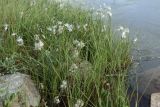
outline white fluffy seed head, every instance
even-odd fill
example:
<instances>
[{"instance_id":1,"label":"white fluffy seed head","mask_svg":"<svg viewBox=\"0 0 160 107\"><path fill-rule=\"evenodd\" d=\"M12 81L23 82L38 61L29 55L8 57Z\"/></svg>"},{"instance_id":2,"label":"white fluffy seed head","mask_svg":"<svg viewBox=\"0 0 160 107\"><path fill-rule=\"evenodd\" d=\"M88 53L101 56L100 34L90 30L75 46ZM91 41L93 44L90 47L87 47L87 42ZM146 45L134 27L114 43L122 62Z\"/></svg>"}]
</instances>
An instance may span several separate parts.
<instances>
[{"instance_id":1,"label":"white fluffy seed head","mask_svg":"<svg viewBox=\"0 0 160 107\"><path fill-rule=\"evenodd\" d=\"M60 102L59 96L56 96L54 99L54 103L59 104Z\"/></svg>"},{"instance_id":2,"label":"white fluffy seed head","mask_svg":"<svg viewBox=\"0 0 160 107\"><path fill-rule=\"evenodd\" d=\"M4 24L4 30L7 31L9 26L8 24Z\"/></svg>"},{"instance_id":3,"label":"white fluffy seed head","mask_svg":"<svg viewBox=\"0 0 160 107\"><path fill-rule=\"evenodd\" d=\"M69 70L69 71L74 73L75 72L78 70L78 66L76 64L72 64Z\"/></svg>"},{"instance_id":4,"label":"white fluffy seed head","mask_svg":"<svg viewBox=\"0 0 160 107\"><path fill-rule=\"evenodd\" d=\"M73 58L78 58L79 56L79 51L76 47L74 50L73 48L72 55Z\"/></svg>"},{"instance_id":5,"label":"white fluffy seed head","mask_svg":"<svg viewBox=\"0 0 160 107\"><path fill-rule=\"evenodd\" d=\"M23 38L19 36L18 36L17 40L16 38L17 43L19 46L23 46L24 45Z\"/></svg>"},{"instance_id":6,"label":"white fluffy seed head","mask_svg":"<svg viewBox=\"0 0 160 107\"><path fill-rule=\"evenodd\" d=\"M123 26L119 26L117 29L117 31L123 31L124 29L124 27Z\"/></svg>"},{"instance_id":7,"label":"white fluffy seed head","mask_svg":"<svg viewBox=\"0 0 160 107\"><path fill-rule=\"evenodd\" d=\"M66 27L69 32L72 32L74 27L72 24L69 24L67 23L63 25Z\"/></svg>"},{"instance_id":8,"label":"white fluffy seed head","mask_svg":"<svg viewBox=\"0 0 160 107\"><path fill-rule=\"evenodd\" d=\"M13 36L14 36L18 35L15 33L10 34Z\"/></svg>"},{"instance_id":9,"label":"white fluffy seed head","mask_svg":"<svg viewBox=\"0 0 160 107\"><path fill-rule=\"evenodd\" d=\"M80 99L78 99L74 107L83 107L84 105L84 101Z\"/></svg>"},{"instance_id":10,"label":"white fluffy seed head","mask_svg":"<svg viewBox=\"0 0 160 107\"><path fill-rule=\"evenodd\" d=\"M134 37L133 43L136 43L138 40L137 36L135 39Z\"/></svg>"},{"instance_id":11,"label":"white fluffy seed head","mask_svg":"<svg viewBox=\"0 0 160 107\"><path fill-rule=\"evenodd\" d=\"M107 15L111 17L112 17L112 12L111 11L107 11Z\"/></svg>"},{"instance_id":12,"label":"white fluffy seed head","mask_svg":"<svg viewBox=\"0 0 160 107\"><path fill-rule=\"evenodd\" d=\"M41 40L39 40L35 42L35 50L41 50L43 48L44 44Z\"/></svg>"},{"instance_id":13,"label":"white fluffy seed head","mask_svg":"<svg viewBox=\"0 0 160 107\"><path fill-rule=\"evenodd\" d=\"M67 81L65 80L63 80L61 85L60 86L61 90L65 90L67 87Z\"/></svg>"},{"instance_id":14,"label":"white fluffy seed head","mask_svg":"<svg viewBox=\"0 0 160 107\"><path fill-rule=\"evenodd\" d=\"M81 42L83 41L74 40L73 43L76 47L76 48L83 49L81 48L85 47L85 43Z\"/></svg>"}]
</instances>

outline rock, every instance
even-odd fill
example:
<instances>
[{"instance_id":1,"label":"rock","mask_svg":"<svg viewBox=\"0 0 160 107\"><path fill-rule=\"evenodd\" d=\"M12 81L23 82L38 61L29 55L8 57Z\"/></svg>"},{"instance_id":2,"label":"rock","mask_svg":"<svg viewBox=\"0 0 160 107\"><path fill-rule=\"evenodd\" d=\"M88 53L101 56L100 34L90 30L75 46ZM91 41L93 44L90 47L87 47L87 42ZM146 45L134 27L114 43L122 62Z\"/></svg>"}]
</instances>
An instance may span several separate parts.
<instances>
[{"instance_id":1,"label":"rock","mask_svg":"<svg viewBox=\"0 0 160 107\"><path fill-rule=\"evenodd\" d=\"M40 101L40 95L35 86L33 82L29 76L24 74L18 73L14 73L16 74L11 74L3 76L0 77L0 107L5 107L7 105L11 105L8 107L37 107L39 105Z\"/></svg>"},{"instance_id":2,"label":"rock","mask_svg":"<svg viewBox=\"0 0 160 107\"><path fill-rule=\"evenodd\" d=\"M160 107L160 93L153 93L151 96L151 107Z\"/></svg>"},{"instance_id":3,"label":"rock","mask_svg":"<svg viewBox=\"0 0 160 107\"><path fill-rule=\"evenodd\" d=\"M133 81L135 82L130 84L133 86L131 87L135 89L142 94L147 95L151 95L152 93L156 93L160 92L160 66L153 68L143 72L136 74L135 78L133 78L135 79L131 81L133 82Z\"/></svg>"}]
</instances>

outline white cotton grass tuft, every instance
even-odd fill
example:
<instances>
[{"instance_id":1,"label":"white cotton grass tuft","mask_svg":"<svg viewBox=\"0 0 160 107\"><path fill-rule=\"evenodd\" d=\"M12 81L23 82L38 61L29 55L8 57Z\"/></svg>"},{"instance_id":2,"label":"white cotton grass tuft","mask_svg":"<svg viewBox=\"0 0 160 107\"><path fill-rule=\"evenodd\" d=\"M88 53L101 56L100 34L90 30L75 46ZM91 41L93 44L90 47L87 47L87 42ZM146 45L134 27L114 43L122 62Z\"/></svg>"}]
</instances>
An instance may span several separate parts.
<instances>
[{"instance_id":1,"label":"white cotton grass tuft","mask_svg":"<svg viewBox=\"0 0 160 107\"><path fill-rule=\"evenodd\" d=\"M76 48L75 47L72 51L72 57L74 58L78 58L79 56L79 50Z\"/></svg>"},{"instance_id":2,"label":"white cotton grass tuft","mask_svg":"<svg viewBox=\"0 0 160 107\"><path fill-rule=\"evenodd\" d=\"M60 86L61 90L65 90L67 87L67 81L65 80L63 80L61 85Z\"/></svg>"},{"instance_id":3,"label":"white cotton grass tuft","mask_svg":"<svg viewBox=\"0 0 160 107\"><path fill-rule=\"evenodd\" d=\"M122 32L122 36L120 36L124 39L127 38L127 34L129 33L129 28L124 28Z\"/></svg>"},{"instance_id":4,"label":"white cotton grass tuft","mask_svg":"<svg viewBox=\"0 0 160 107\"><path fill-rule=\"evenodd\" d=\"M112 12L111 11L107 11L107 15L111 17L112 17Z\"/></svg>"},{"instance_id":5,"label":"white cotton grass tuft","mask_svg":"<svg viewBox=\"0 0 160 107\"><path fill-rule=\"evenodd\" d=\"M63 32L64 28L64 26L60 25L58 28L58 33L61 34Z\"/></svg>"},{"instance_id":6,"label":"white cotton grass tuft","mask_svg":"<svg viewBox=\"0 0 160 107\"><path fill-rule=\"evenodd\" d=\"M58 26L56 25L48 27L47 26L47 30L53 33L54 34L56 34L56 31Z\"/></svg>"},{"instance_id":7,"label":"white cotton grass tuft","mask_svg":"<svg viewBox=\"0 0 160 107\"><path fill-rule=\"evenodd\" d=\"M4 31L7 31L9 26L8 24L4 24Z\"/></svg>"},{"instance_id":8,"label":"white cotton grass tuft","mask_svg":"<svg viewBox=\"0 0 160 107\"><path fill-rule=\"evenodd\" d=\"M78 45L77 43L77 48L78 46L81 50L85 45L81 40Z\"/></svg>"},{"instance_id":9,"label":"white cotton grass tuft","mask_svg":"<svg viewBox=\"0 0 160 107\"><path fill-rule=\"evenodd\" d=\"M32 0L30 3L30 6L35 6L36 4L36 0Z\"/></svg>"},{"instance_id":10,"label":"white cotton grass tuft","mask_svg":"<svg viewBox=\"0 0 160 107\"><path fill-rule=\"evenodd\" d=\"M88 24L84 24L86 25L83 25L84 30L87 31L87 28Z\"/></svg>"},{"instance_id":11,"label":"white cotton grass tuft","mask_svg":"<svg viewBox=\"0 0 160 107\"><path fill-rule=\"evenodd\" d=\"M58 21L57 23L58 25L62 25L64 23L62 21Z\"/></svg>"},{"instance_id":12,"label":"white cotton grass tuft","mask_svg":"<svg viewBox=\"0 0 160 107\"><path fill-rule=\"evenodd\" d=\"M38 42L35 42L35 48L33 49L37 50L41 50L43 48L44 44L40 39Z\"/></svg>"},{"instance_id":13,"label":"white cotton grass tuft","mask_svg":"<svg viewBox=\"0 0 160 107\"><path fill-rule=\"evenodd\" d=\"M138 40L137 36L136 38L133 39L133 43L135 44Z\"/></svg>"},{"instance_id":14,"label":"white cotton grass tuft","mask_svg":"<svg viewBox=\"0 0 160 107\"><path fill-rule=\"evenodd\" d=\"M123 39L127 38L126 32L122 32L121 38Z\"/></svg>"},{"instance_id":15,"label":"white cotton grass tuft","mask_svg":"<svg viewBox=\"0 0 160 107\"><path fill-rule=\"evenodd\" d=\"M33 45L35 45L34 49L37 50L41 50L43 48L44 44L39 38L39 35L35 35L35 44Z\"/></svg>"},{"instance_id":16,"label":"white cotton grass tuft","mask_svg":"<svg viewBox=\"0 0 160 107\"><path fill-rule=\"evenodd\" d=\"M129 28L126 28L122 26L120 26L117 28L118 29L116 30L121 32L121 38L123 39L127 38L127 34L128 35L130 31L129 32Z\"/></svg>"},{"instance_id":17,"label":"white cotton grass tuft","mask_svg":"<svg viewBox=\"0 0 160 107\"><path fill-rule=\"evenodd\" d=\"M85 43L81 41L75 40L74 39L73 43L76 47L82 49L84 46L85 48Z\"/></svg>"},{"instance_id":18,"label":"white cotton grass tuft","mask_svg":"<svg viewBox=\"0 0 160 107\"><path fill-rule=\"evenodd\" d=\"M111 10L112 10L110 6L107 6L105 3L102 7L101 5L99 9L97 9L96 14L97 15L101 17L101 18L105 18L109 16L110 17L112 17L112 13Z\"/></svg>"},{"instance_id":19,"label":"white cotton grass tuft","mask_svg":"<svg viewBox=\"0 0 160 107\"><path fill-rule=\"evenodd\" d=\"M34 37L37 42L39 39L39 35L37 34L35 34Z\"/></svg>"},{"instance_id":20,"label":"white cotton grass tuft","mask_svg":"<svg viewBox=\"0 0 160 107\"><path fill-rule=\"evenodd\" d=\"M60 102L59 96L55 96L57 97L54 97L54 102L55 104L59 104Z\"/></svg>"},{"instance_id":21,"label":"white cotton grass tuft","mask_svg":"<svg viewBox=\"0 0 160 107\"><path fill-rule=\"evenodd\" d=\"M52 27L47 27L48 32L49 31L52 31Z\"/></svg>"},{"instance_id":22,"label":"white cotton grass tuft","mask_svg":"<svg viewBox=\"0 0 160 107\"><path fill-rule=\"evenodd\" d=\"M104 5L104 10L106 11L107 15L110 15L108 16L112 17L112 11L111 13L112 9L110 6Z\"/></svg>"},{"instance_id":23,"label":"white cotton grass tuft","mask_svg":"<svg viewBox=\"0 0 160 107\"><path fill-rule=\"evenodd\" d=\"M123 26L119 26L117 29L117 31L123 31L124 29L124 27Z\"/></svg>"},{"instance_id":24,"label":"white cotton grass tuft","mask_svg":"<svg viewBox=\"0 0 160 107\"><path fill-rule=\"evenodd\" d=\"M69 24L67 23L63 25L66 27L69 32L72 32L74 27L72 24Z\"/></svg>"},{"instance_id":25,"label":"white cotton grass tuft","mask_svg":"<svg viewBox=\"0 0 160 107\"><path fill-rule=\"evenodd\" d=\"M76 64L72 64L69 70L69 71L73 73L78 71L78 66Z\"/></svg>"},{"instance_id":26,"label":"white cotton grass tuft","mask_svg":"<svg viewBox=\"0 0 160 107\"><path fill-rule=\"evenodd\" d=\"M80 42L76 39L76 40L73 41L73 44L76 45Z\"/></svg>"},{"instance_id":27,"label":"white cotton grass tuft","mask_svg":"<svg viewBox=\"0 0 160 107\"><path fill-rule=\"evenodd\" d=\"M78 99L74 107L83 107L84 105L84 101L80 99Z\"/></svg>"},{"instance_id":28,"label":"white cotton grass tuft","mask_svg":"<svg viewBox=\"0 0 160 107\"><path fill-rule=\"evenodd\" d=\"M12 33L11 36L16 36L18 34L16 33Z\"/></svg>"},{"instance_id":29,"label":"white cotton grass tuft","mask_svg":"<svg viewBox=\"0 0 160 107\"><path fill-rule=\"evenodd\" d=\"M23 38L20 36L18 36L16 40L18 45L19 46L23 46L24 44Z\"/></svg>"}]
</instances>

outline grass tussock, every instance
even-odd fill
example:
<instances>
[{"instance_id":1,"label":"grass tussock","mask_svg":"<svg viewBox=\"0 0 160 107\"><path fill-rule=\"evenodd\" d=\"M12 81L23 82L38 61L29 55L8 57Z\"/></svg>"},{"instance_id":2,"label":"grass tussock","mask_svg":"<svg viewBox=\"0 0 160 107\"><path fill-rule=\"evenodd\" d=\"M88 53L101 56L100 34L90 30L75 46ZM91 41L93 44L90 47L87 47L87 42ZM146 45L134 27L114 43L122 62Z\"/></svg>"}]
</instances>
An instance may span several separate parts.
<instances>
[{"instance_id":1,"label":"grass tussock","mask_svg":"<svg viewBox=\"0 0 160 107\"><path fill-rule=\"evenodd\" d=\"M108 21L106 25L100 17L97 18L89 11L76 8L49 0L0 0L0 70L1 74L5 74L19 72L29 74L35 82L41 94L41 106L46 107L47 104L50 107L128 107L128 103L126 95L126 86L125 82L126 80L125 76L128 67L131 61L129 56L130 52L130 43L128 37L124 39L118 38L116 34L111 27L111 16L107 17Z\"/></svg>"}]
</instances>

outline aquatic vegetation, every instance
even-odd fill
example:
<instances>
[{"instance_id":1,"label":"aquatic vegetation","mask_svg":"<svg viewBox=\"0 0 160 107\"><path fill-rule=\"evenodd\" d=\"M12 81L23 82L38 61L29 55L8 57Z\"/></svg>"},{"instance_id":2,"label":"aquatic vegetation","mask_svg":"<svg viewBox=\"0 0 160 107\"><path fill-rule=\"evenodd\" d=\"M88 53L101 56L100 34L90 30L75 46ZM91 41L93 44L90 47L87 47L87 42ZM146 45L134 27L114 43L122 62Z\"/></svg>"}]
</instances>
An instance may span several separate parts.
<instances>
[{"instance_id":1,"label":"aquatic vegetation","mask_svg":"<svg viewBox=\"0 0 160 107\"><path fill-rule=\"evenodd\" d=\"M7 73L22 72L31 75L41 94L42 98L42 106L52 107L52 106L69 107L129 107L128 100L126 96L127 92L126 87L126 80L127 70L131 63L130 50L132 45L129 39L129 29L122 27L119 29L120 35L116 35L116 30L112 29L111 20L112 16L111 7L106 6L105 9L99 9L94 12L89 10L83 10L78 7L72 7L67 4L56 2L53 0L7 0L8 1L0 0L0 7L2 11L0 11L0 37L3 40L0 44L0 73L5 75ZM108 22L104 23L104 18L106 18ZM6 60L7 57L10 60Z\"/></svg>"}]
</instances>

